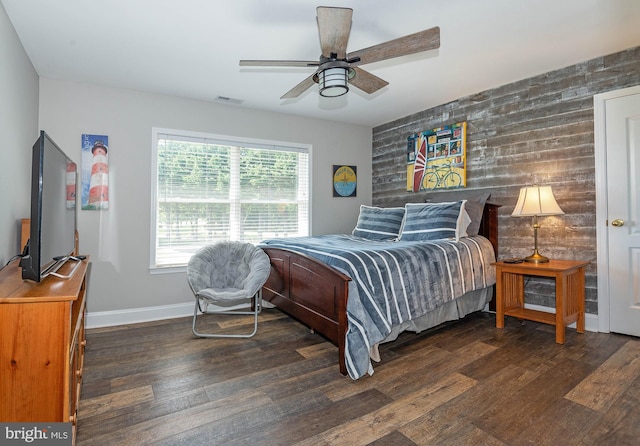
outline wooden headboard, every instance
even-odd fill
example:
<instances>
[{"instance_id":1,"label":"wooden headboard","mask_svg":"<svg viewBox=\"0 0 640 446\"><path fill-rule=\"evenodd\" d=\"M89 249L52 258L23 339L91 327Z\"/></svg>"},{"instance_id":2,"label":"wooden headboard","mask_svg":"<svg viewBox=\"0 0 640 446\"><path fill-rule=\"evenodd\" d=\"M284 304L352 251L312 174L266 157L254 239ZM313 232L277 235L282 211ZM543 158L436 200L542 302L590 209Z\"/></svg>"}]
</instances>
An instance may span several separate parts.
<instances>
[{"instance_id":1,"label":"wooden headboard","mask_svg":"<svg viewBox=\"0 0 640 446\"><path fill-rule=\"evenodd\" d=\"M489 239L493 246L496 257L498 259L498 250L499 246L498 241L498 209L502 206L488 202L485 203L484 210L479 230L479 234Z\"/></svg>"}]
</instances>

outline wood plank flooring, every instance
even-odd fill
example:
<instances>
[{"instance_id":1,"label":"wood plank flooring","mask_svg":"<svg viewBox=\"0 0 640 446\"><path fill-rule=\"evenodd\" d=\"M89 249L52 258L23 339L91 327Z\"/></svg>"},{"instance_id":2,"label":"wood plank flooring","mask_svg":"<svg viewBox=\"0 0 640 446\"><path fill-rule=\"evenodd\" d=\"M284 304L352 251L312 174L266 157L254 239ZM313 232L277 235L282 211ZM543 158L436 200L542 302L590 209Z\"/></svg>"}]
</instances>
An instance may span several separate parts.
<instances>
[{"instance_id":1,"label":"wood plank flooring","mask_svg":"<svg viewBox=\"0 0 640 446\"><path fill-rule=\"evenodd\" d=\"M89 331L76 443L80 446L101 445L386 445L640 445L640 339L620 335L592 333L579 334L569 328L565 345L555 345L554 327L507 318L503 331L495 328L495 316L483 312L418 335L409 332L380 348L382 361L374 365L375 373L356 381L338 374L337 348L278 310L266 308L260 316L258 334L252 339L197 339L192 335L190 317ZM213 330L246 330L252 317L209 316L202 328Z\"/></svg>"}]
</instances>

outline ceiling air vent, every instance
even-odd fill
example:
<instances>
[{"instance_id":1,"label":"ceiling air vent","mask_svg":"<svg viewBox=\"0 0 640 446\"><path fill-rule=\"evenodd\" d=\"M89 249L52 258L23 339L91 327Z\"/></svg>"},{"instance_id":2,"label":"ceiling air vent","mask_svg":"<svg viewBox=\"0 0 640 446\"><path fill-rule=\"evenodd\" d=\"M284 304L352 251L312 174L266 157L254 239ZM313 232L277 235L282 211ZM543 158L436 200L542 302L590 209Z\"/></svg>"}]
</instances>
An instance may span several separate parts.
<instances>
[{"instance_id":1,"label":"ceiling air vent","mask_svg":"<svg viewBox=\"0 0 640 446\"><path fill-rule=\"evenodd\" d=\"M239 105L244 101L242 100L223 96L216 96L215 101L228 104Z\"/></svg>"}]
</instances>

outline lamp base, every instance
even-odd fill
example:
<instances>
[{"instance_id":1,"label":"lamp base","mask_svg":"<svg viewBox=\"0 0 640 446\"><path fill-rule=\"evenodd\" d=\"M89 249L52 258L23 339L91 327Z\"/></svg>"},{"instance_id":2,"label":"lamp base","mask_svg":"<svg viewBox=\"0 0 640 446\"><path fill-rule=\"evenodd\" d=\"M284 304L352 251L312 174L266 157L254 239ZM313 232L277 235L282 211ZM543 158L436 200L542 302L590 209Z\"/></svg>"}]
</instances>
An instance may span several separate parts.
<instances>
[{"instance_id":1,"label":"lamp base","mask_svg":"<svg viewBox=\"0 0 640 446\"><path fill-rule=\"evenodd\" d=\"M535 249L533 254L530 256L524 258L525 262L538 264L541 263L545 263L549 262L549 258L544 256L539 253L537 249Z\"/></svg>"}]
</instances>

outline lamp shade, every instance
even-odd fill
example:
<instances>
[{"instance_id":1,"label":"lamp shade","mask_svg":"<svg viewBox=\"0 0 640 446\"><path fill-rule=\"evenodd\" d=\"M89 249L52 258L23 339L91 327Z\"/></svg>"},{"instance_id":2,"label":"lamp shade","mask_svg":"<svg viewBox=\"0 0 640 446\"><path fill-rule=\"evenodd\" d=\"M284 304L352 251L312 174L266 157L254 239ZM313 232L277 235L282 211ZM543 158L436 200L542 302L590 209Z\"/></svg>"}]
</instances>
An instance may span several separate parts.
<instances>
[{"instance_id":1,"label":"lamp shade","mask_svg":"<svg viewBox=\"0 0 640 446\"><path fill-rule=\"evenodd\" d=\"M515 217L536 216L541 216L560 215L564 213L555 200L551 186L532 186L521 188L518 200L514 210L511 215Z\"/></svg>"}]
</instances>

